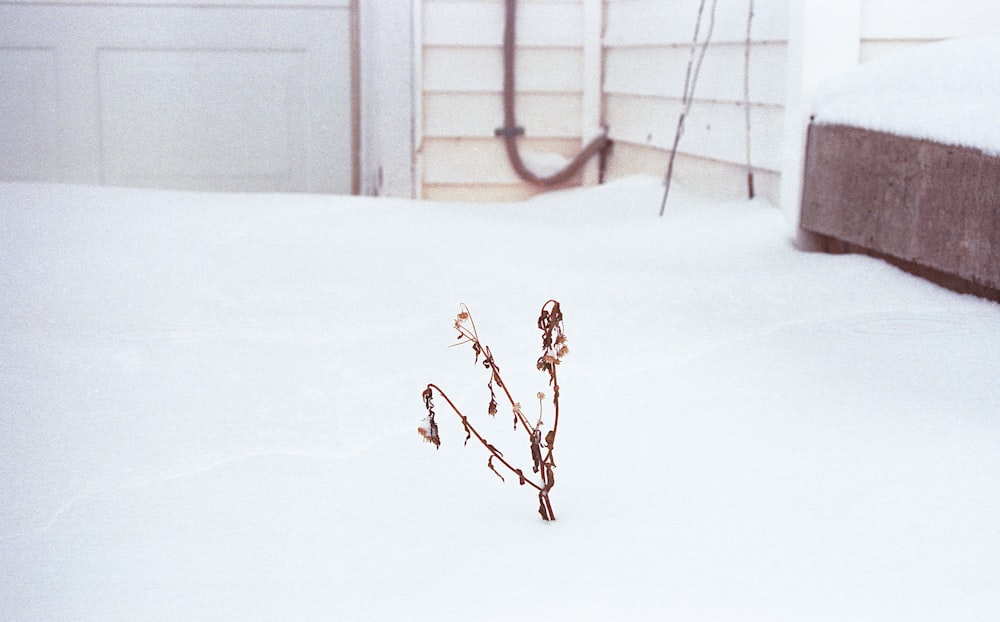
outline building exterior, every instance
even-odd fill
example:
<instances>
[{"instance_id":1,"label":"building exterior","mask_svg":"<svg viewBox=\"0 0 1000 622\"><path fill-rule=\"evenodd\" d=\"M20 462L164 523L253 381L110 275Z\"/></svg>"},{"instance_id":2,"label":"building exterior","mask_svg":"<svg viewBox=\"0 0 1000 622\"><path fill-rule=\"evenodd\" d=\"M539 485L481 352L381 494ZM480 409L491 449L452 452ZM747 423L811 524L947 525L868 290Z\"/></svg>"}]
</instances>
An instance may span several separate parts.
<instances>
[{"instance_id":1,"label":"building exterior","mask_svg":"<svg viewBox=\"0 0 1000 622\"><path fill-rule=\"evenodd\" d=\"M517 177L494 130L502 125L504 0L305 0L207 0L153 3L136 0L0 0L0 136L6 145L0 160L0 179L210 189L360 193L448 200L516 200L543 190ZM518 2L516 119L525 132L518 140L529 166L543 167L571 156L604 127L613 144L601 172L594 161L567 185L588 184L638 173L664 175L682 109L685 79L700 8L699 42L711 32L677 152L673 175L681 182L719 196L745 195L750 160L756 193L795 214L800 194L805 134L812 92L833 74L906 45L1000 30L1000 5L989 0L837 0L754 0L748 40L749 0L522 0Z\"/></svg>"},{"instance_id":2,"label":"building exterior","mask_svg":"<svg viewBox=\"0 0 1000 622\"><path fill-rule=\"evenodd\" d=\"M954 37L1000 30L1000 5L982 0L941 3L928 0L846 0L834 3L815 0L754 0L747 61L749 0L717 0L714 22L675 163L674 177L717 196L740 196L747 192L747 141L757 194L777 204L798 196L811 92L837 72L906 46ZM604 125L614 144L606 164L608 179L638 173L664 175L681 111L686 72L700 5L704 5L699 41L705 41L712 1L688 0L520 0L518 105L526 149L569 156ZM418 196L447 199L516 199L540 191L515 177L492 130L501 123L503 0L422 0L417 7L417 89L421 109L417 126ZM579 183L595 183L595 171L580 177Z\"/></svg>"}]
</instances>

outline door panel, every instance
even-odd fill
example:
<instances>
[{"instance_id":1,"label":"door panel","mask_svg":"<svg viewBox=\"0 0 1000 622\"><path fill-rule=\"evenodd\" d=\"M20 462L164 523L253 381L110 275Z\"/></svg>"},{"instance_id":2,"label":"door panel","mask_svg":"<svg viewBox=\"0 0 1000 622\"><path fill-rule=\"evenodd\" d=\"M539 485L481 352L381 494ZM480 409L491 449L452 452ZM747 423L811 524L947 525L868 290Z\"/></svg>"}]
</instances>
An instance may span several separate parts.
<instances>
[{"instance_id":1,"label":"door panel","mask_svg":"<svg viewBox=\"0 0 1000 622\"><path fill-rule=\"evenodd\" d=\"M208 182L219 188L237 190L291 190L307 186L304 149L307 135L302 52L258 51L211 51L101 50L99 57L99 73L101 145L105 181L117 185L151 185L158 179L169 179L187 188Z\"/></svg>"},{"instance_id":2,"label":"door panel","mask_svg":"<svg viewBox=\"0 0 1000 622\"><path fill-rule=\"evenodd\" d=\"M231 5L195 7L96 5L78 6L0 5L0 139L5 143L0 161L0 178L206 190L351 192L353 159L352 147L350 7L328 5L305 8L262 6L235 8Z\"/></svg>"},{"instance_id":3,"label":"door panel","mask_svg":"<svg viewBox=\"0 0 1000 622\"><path fill-rule=\"evenodd\" d=\"M0 169L7 179L29 179L56 157L55 150L58 139L56 111L58 102L56 86L56 58L54 50L49 48L0 49L0 146Z\"/></svg>"}]
</instances>

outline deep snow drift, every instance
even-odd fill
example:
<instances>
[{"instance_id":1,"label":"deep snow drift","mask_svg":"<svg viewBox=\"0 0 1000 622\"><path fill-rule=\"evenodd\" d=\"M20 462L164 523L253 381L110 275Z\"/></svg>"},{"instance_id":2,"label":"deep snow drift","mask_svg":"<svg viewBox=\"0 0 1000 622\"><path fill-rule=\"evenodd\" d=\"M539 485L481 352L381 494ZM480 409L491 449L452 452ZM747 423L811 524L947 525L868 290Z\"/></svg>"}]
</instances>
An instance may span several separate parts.
<instances>
[{"instance_id":1,"label":"deep snow drift","mask_svg":"<svg viewBox=\"0 0 1000 622\"><path fill-rule=\"evenodd\" d=\"M222 195L8 184L0 186L0 614L3 620L880 620L996 620L1000 615L1000 387L1000 307L946 291L870 258L799 253L779 212L761 203L710 203L674 187L665 218L656 217L662 185L636 178L596 189L559 193L518 204L478 205L299 196ZM527 404L545 382L533 366L539 350L535 319L542 303L553 296L562 302L571 352L560 369L562 413L553 524L540 521L532 491L490 474L481 447L464 447L460 423L439 407L442 449L420 442L421 390L431 380L447 391L510 458L527 463L526 443L508 444L509 412L486 422L486 374L466 348L450 348L458 303L468 303L514 394Z\"/></svg>"}]
</instances>

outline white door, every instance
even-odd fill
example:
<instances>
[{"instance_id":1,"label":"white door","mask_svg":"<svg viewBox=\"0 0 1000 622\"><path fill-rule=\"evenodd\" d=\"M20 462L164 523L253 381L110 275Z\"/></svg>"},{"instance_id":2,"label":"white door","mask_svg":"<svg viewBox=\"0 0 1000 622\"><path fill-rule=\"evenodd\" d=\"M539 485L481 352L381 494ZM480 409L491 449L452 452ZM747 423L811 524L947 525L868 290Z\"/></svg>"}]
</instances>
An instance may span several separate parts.
<instances>
[{"instance_id":1,"label":"white door","mask_svg":"<svg viewBox=\"0 0 1000 622\"><path fill-rule=\"evenodd\" d=\"M0 179L45 181L201 190L351 192L356 166L352 105L351 0L323 0L302 4L247 0L243 2L201 1L195 5L146 4L124 1L0 4Z\"/></svg>"}]
</instances>

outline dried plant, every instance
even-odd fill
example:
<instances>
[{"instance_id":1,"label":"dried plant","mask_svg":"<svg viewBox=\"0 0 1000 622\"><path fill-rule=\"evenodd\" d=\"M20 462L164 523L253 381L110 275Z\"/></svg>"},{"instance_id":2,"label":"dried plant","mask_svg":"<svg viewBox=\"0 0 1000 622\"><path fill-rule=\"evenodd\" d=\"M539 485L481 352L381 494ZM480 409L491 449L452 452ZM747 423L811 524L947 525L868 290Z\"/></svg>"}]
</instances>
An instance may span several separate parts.
<instances>
[{"instance_id":1,"label":"dried plant","mask_svg":"<svg viewBox=\"0 0 1000 622\"><path fill-rule=\"evenodd\" d=\"M539 416L533 425L525 415L520 403L514 400L501 376L500 371L489 347L481 342L469 309L463 304L454 324L459 340L456 345L470 344L475 356L476 365L482 358L482 364L490 372L487 386L490 396L486 413L492 417L498 413L497 390L501 392L512 412L514 429L521 427L528 437L533 477L511 464L500 450L488 441L444 392L434 384L428 384L422 395L427 414L418 430L425 440L439 447L440 441L433 400L436 392L459 418L466 433L465 444L474 436L490 454L486 466L504 481L503 475L498 466L516 476L520 485L528 485L538 492L540 516L546 521L555 519L549 495L554 485L555 464L553 454L559 422L559 388L556 369L568 351L559 301L549 300L542 307L537 324L542 333L542 353L537 362L537 368L548 375L552 394L551 402L554 410L551 429L544 433L542 416L546 395L540 391L536 396L539 401Z\"/></svg>"}]
</instances>

